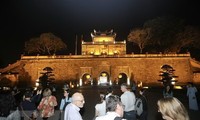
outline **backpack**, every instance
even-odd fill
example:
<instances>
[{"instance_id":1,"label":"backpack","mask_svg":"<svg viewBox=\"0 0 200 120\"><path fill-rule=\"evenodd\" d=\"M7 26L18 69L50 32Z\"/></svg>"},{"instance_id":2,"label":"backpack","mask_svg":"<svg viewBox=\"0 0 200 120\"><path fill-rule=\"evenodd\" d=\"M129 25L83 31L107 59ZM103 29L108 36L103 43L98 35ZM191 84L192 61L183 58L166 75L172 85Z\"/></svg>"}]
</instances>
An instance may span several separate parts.
<instances>
[{"instance_id":1,"label":"backpack","mask_svg":"<svg viewBox=\"0 0 200 120\"><path fill-rule=\"evenodd\" d=\"M143 104L141 98L136 98L135 107L136 113L139 117L142 113L143 111Z\"/></svg>"}]
</instances>

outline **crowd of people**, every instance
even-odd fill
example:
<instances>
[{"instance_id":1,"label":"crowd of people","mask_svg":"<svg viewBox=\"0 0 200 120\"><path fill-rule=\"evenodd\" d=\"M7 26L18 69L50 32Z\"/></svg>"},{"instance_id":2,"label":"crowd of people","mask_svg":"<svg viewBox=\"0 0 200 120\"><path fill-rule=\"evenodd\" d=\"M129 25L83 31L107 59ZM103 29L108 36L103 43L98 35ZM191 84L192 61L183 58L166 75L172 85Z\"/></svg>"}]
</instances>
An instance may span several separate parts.
<instances>
[{"instance_id":1,"label":"crowd of people","mask_svg":"<svg viewBox=\"0 0 200 120\"><path fill-rule=\"evenodd\" d=\"M59 110L60 116L59 114L58 120L83 120L80 110L84 107L85 101L84 95L78 91L71 93L70 88L66 87L63 88L63 98L59 101L53 93L52 95L53 89L48 88L41 89L37 89L36 91L29 89L24 92L22 99L17 101L16 96L20 91L1 91L0 96L0 120L36 120L39 118L45 120L49 120L53 115L54 117L56 106ZM145 95L146 89L128 86L125 82L120 85L121 95L114 94L113 88L109 86L105 92L100 91L98 101L94 107L95 113L93 120L148 120L148 99ZM181 103L179 99L174 96L173 91L173 87L167 85L163 90L163 97L157 101L158 111L162 116L163 119L168 120L190 120L188 112L184 105ZM199 110L198 104L197 89L193 83L189 82L187 86L187 92L189 108L191 110Z\"/></svg>"}]
</instances>

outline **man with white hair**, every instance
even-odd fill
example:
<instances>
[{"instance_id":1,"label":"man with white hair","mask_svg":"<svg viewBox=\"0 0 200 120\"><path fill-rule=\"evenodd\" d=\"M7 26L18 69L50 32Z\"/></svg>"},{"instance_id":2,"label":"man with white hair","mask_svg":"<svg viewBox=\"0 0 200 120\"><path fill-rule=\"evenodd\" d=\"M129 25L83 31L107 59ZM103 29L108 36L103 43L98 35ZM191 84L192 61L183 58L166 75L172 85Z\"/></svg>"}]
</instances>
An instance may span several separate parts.
<instances>
[{"instance_id":1,"label":"man with white hair","mask_svg":"<svg viewBox=\"0 0 200 120\"><path fill-rule=\"evenodd\" d=\"M72 102L66 106L65 111L64 120L83 120L81 114L78 112L81 110L79 109L83 107L85 102L84 99L84 95L83 97L82 93L77 92L73 94L72 97Z\"/></svg>"}]
</instances>

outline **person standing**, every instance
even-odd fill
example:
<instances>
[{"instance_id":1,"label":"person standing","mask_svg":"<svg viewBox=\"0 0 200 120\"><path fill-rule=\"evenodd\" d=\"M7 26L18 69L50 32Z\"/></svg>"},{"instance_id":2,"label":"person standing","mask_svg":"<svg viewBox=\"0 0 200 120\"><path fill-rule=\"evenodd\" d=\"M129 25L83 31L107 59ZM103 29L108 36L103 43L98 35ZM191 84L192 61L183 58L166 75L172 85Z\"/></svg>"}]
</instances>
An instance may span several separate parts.
<instances>
[{"instance_id":1,"label":"person standing","mask_svg":"<svg viewBox=\"0 0 200 120\"><path fill-rule=\"evenodd\" d=\"M148 110L147 100L145 94L144 96L145 89L141 89L139 90L139 94L138 98L142 100L142 110L143 110L140 116L138 116L139 120L147 120Z\"/></svg>"},{"instance_id":2,"label":"person standing","mask_svg":"<svg viewBox=\"0 0 200 120\"><path fill-rule=\"evenodd\" d=\"M0 89L0 120L19 120L21 119L19 110L17 108L16 104L15 99L12 94L11 91L7 90L3 90L1 91Z\"/></svg>"},{"instance_id":3,"label":"person standing","mask_svg":"<svg viewBox=\"0 0 200 120\"><path fill-rule=\"evenodd\" d=\"M132 88L131 88L133 93L136 94L137 86L135 81L133 81Z\"/></svg>"},{"instance_id":4,"label":"person standing","mask_svg":"<svg viewBox=\"0 0 200 120\"><path fill-rule=\"evenodd\" d=\"M107 89L107 93L105 97L106 98L107 98L111 95L113 94L113 89L114 88L110 87Z\"/></svg>"},{"instance_id":5,"label":"person standing","mask_svg":"<svg viewBox=\"0 0 200 120\"><path fill-rule=\"evenodd\" d=\"M120 98L119 96L115 95L110 95L106 100L106 111L107 111L106 115L100 116L95 118L97 119L94 120L122 120L122 118L124 113L123 109L124 111L124 105L121 103Z\"/></svg>"},{"instance_id":6,"label":"person standing","mask_svg":"<svg viewBox=\"0 0 200 120\"><path fill-rule=\"evenodd\" d=\"M100 92L99 97L99 101L95 106L95 117L102 116L106 114L106 107L105 94L102 92Z\"/></svg>"},{"instance_id":7,"label":"person standing","mask_svg":"<svg viewBox=\"0 0 200 120\"><path fill-rule=\"evenodd\" d=\"M192 82L189 82L187 86L187 94L189 101L189 109L192 110L198 110L198 106L196 94L197 93L197 89L196 88Z\"/></svg>"},{"instance_id":8,"label":"person standing","mask_svg":"<svg viewBox=\"0 0 200 120\"><path fill-rule=\"evenodd\" d=\"M40 103L40 101L42 90L37 90L36 96L35 94L34 96L32 91L26 91L23 97L23 100L20 104L20 108L22 112L22 117L24 117L30 119L35 119L38 117L36 116L35 116L37 112L37 105L36 105L39 101Z\"/></svg>"},{"instance_id":9,"label":"person standing","mask_svg":"<svg viewBox=\"0 0 200 120\"><path fill-rule=\"evenodd\" d=\"M135 94L128 89L128 85L126 83L122 83L124 84L121 84L121 90L123 93L120 98L121 98L122 104L125 105L124 114L124 118L128 120L136 120L136 116L135 105L136 99Z\"/></svg>"},{"instance_id":10,"label":"person standing","mask_svg":"<svg viewBox=\"0 0 200 120\"><path fill-rule=\"evenodd\" d=\"M39 104L37 108L38 108L39 111L41 111L41 117L44 119L42 120L46 120L50 117L54 115L54 107L57 106L57 100L55 96L53 96L51 90L49 88L45 88L47 89L44 89L43 93L43 97Z\"/></svg>"},{"instance_id":11,"label":"person standing","mask_svg":"<svg viewBox=\"0 0 200 120\"><path fill-rule=\"evenodd\" d=\"M64 95L62 99L61 100L60 107L60 111L63 112L68 104L71 103L71 99L72 99L70 96L70 94L69 89L65 89L67 90L64 90Z\"/></svg>"},{"instance_id":12,"label":"person standing","mask_svg":"<svg viewBox=\"0 0 200 120\"><path fill-rule=\"evenodd\" d=\"M82 94L82 93L77 92L73 94L72 97L72 102L66 106L65 110L64 119L65 120L83 120L81 114L79 112L81 107L82 109L83 107L85 102L84 97Z\"/></svg>"},{"instance_id":13,"label":"person standing","mask_svg":"<svg viewBox=\"0 0 200 120\"><path fill-rule=\"evenodd\" d=\"M167 97L173 97L173 93L172 88L168 85L164 88L163 92L163 96L164 98Z\"/></svg>"},{"instance_id":14,"label":"person standing","mask_svg":"<svg viewBox=\"0 0 200 120\"><path fill-rule=\"evenodd\" d=\"M71 103L71 99L69 89L65 89L64 92L63 98L61 99L60 108L60 118L63 120L64 116L64 112L62 111L65 111L66 106L70 103Z\"/></svg>"}]
</instances>

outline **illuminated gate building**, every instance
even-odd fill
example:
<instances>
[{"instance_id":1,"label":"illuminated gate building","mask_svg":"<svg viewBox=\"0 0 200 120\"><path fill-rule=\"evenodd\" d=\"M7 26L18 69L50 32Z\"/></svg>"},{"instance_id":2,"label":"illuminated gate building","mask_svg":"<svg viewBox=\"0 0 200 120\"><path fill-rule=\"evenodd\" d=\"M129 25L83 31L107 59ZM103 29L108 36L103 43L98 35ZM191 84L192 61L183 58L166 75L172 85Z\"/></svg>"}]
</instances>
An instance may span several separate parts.
<instances>
[{"instance_id":1,"label":"illuminated gate building","mask_svg":"<svg viewBox=\"0 0 200 120\"><path fill-rule=\"evenodd\" d=\"M91 33L92 41L93 42L86 42L82 41L82 55L113 55L122 55L126 54L126 41L115 41L116 33L112 32L114 31L112 30L108 32L97 32L95 29L93 33Z\"/></svg>"},{"instance_id":2,"label":"illuminated gate building","mask_svg":"<svg viewBox=\"0 0 200 120\"><path fill-rule=\"evenodd\" d=\"M130 85L133 82L141 82L144 84L148 85L152 84L156 85L160 85L160 82L157 81L161 79L160 73L167 71L165 66L168 66L173 73L172 74L177 82L177 84L184 84L190 82L199 83L200 77L200 63L197 61L192 59L189 53L183 54L165 54L161 53L155 54L126 54L126 40L121 41L115 40L116 34L113 30L102 32L94 30L91 34L91 42L86 42L82 39L81 46L81 55L59 55L39 56L41 55L33 56L29 56L21 55L21 59L14 63L7 66L7 67L0 69L0 79L6 78L16 82L27 81L28 85L35 86L35 81L45 73L49 73L51 80L53 76L54 83L61 83L70 82L70 85L74 86L95 85L111 85L115 84L117 85L125 82Z\"/></svg>"}]
</instances>

